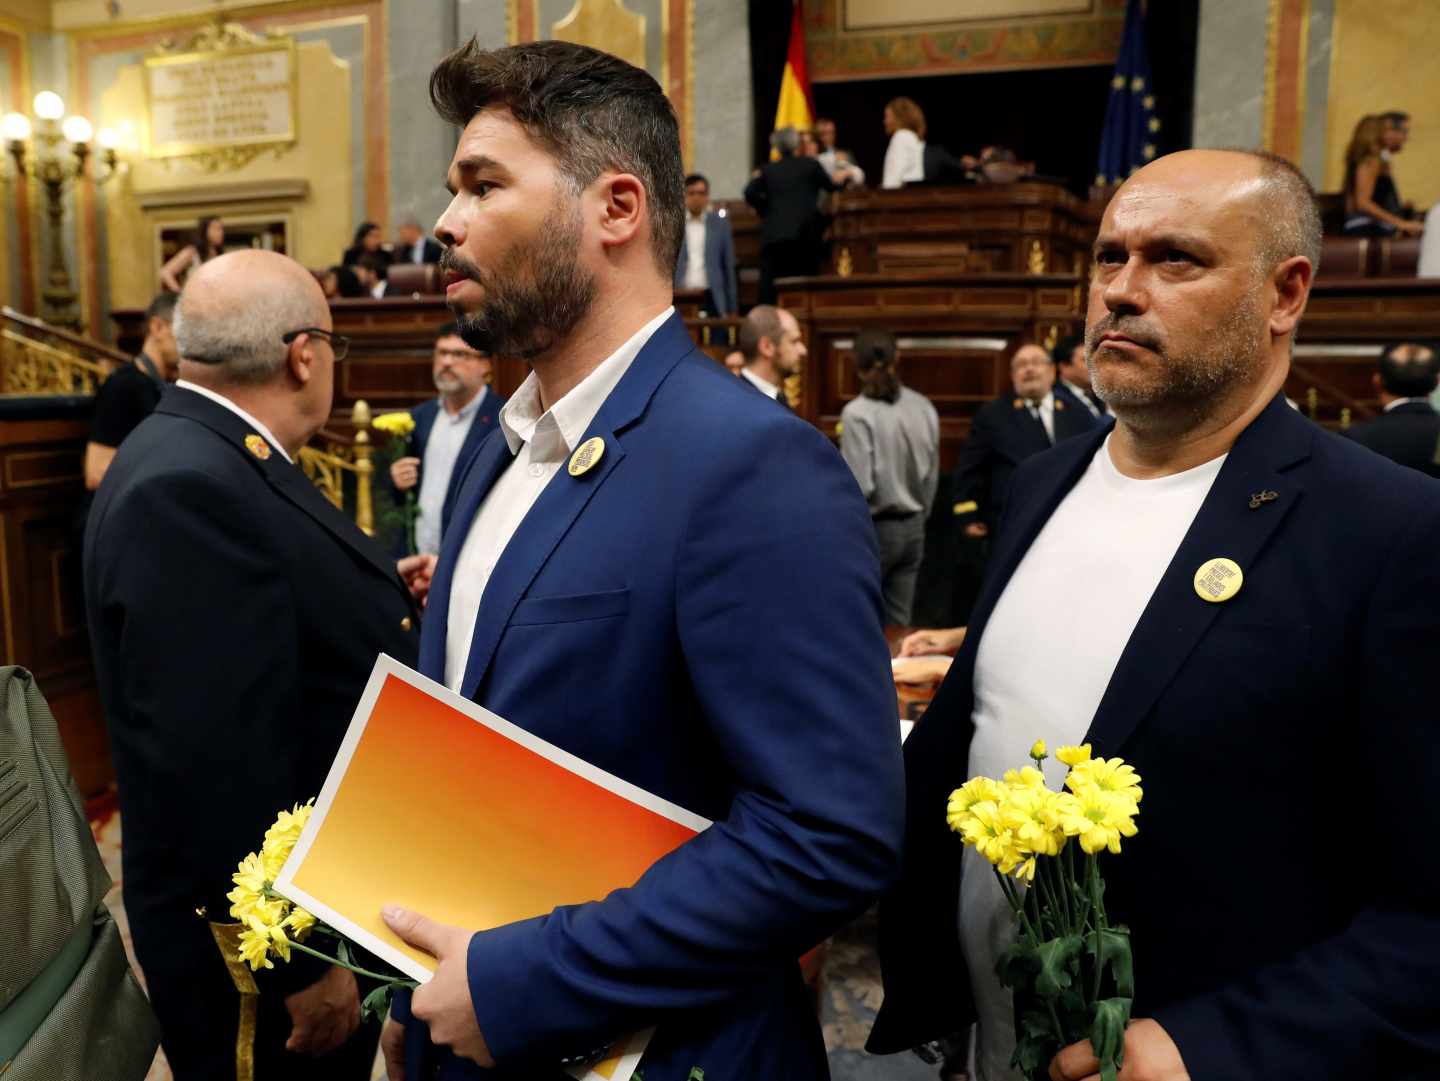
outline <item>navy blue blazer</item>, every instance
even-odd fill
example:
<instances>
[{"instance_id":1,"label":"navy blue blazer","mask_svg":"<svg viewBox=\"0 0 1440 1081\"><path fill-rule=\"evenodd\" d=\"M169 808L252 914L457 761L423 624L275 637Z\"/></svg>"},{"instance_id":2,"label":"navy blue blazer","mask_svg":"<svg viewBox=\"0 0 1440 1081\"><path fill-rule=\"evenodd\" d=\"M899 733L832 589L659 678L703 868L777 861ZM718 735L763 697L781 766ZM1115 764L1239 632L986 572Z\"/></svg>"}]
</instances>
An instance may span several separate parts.
<instances>
[{"instance_id":1,"label":"navy blue blazer","mask_svg":"<svg viewBox=\"0 0 1440 1081\"><path fill-rule=\"evenodd\" d=\"M1341 433L1356 442L1392 460L1420 471L1432 477L1440 478L1440 415L1426 400L1414 400L1401 403L1369 420Z\"/></svg>"},{"instance_id":2,"label":"navy blue blazer","mask_svg":"<svg viewBox=\"0 0 1440 1081\"><path fill-rule=\"evenodd\" d=\"M978 519L993 529L1002 517L1015 470L1021 462L1052 447L1042 422L1035 418L1019 397L1007 393L982 406L974 416L966 442L961 449L952 478L952 497L956 507L972 503L976 506L957 515L962 525ZM1053 390L1055 408L1053 418L1056 443L1092 429L1103 423L1058 380Z\"/></svg>"},{"instance_id":3,"label":"navy blue blazer","mask_svg":"<svg viewBox=\"0 0 1440 1081\"><path fill-rule=\"evenodd\" d=\"M1432 675L1440 647L1440 486L1314 426L1278 396L1239 437L1130 638L1087 733L1097 755L1125 757L1145 779L1138 835L1105 864L1108 913L1133 929L1137 1017L1153 1017L1171 1034L1196 1081L1337 1081L1355 1078L1435 1077L1440 1058L1440 865L1432 854L1440 828L1440 759ZM908 820L903 879L882 905L881 946L886 998L869 1040L872 1051L892 1052L963 1026L974 1014L956 930L961 844L943 822L947 793L963 781L971 736L974 659L990 613L1025 552L1102 443L1107 430L1095 430L1022 465L966 639L943 686L905 747ZM1245 582L1233 600L1215 605L1197 597L1192 578L1204 561L1224 556L1240 564ZM1252 494L1276 493L1252 510Z\"/></svg>"},{"instance_id":4,"label":"navy blue blazer","mask_svg":"<svg viewBox=\"0 0 1440 1081\"><path fill-rule=\"evenodd\" d=\"M659 862L635 886L598 901L474 935L468 956L474 1007L490 1049L502 1067L533 1070L648 1025L659 1025L643 1066L647 1081L683 1081L695 1065L711 1076L802 1081L828 1077L824 1046L796 959L870 904L895 876L903 800L896 708L883 623L876 542L866 506L839 454L813 426L768 404L699 352L677 314L655 331L584 434L604 439L604 456L580 477L561 469L524 519L493 571L478 612L461 693L585 760L714 821L713 827ZM449 602L456 561L481 502L513 458L503 437L488 440L462 483L435 577L422 633L421 671L443 680ZM452 1060L442 1077L479 1077L484 1073Z\"/></svg>"},{"instance_id":5,"label":"navy blue blazer","mask_svg":"<svg viewBox=\"0 0 1440 1081\"><path fill-rule=\"evenodd\" d=\"M732 231L728 217L713 210L706 213L705 251L704 256L706 273L710 291L720 312L711 314L734 315L739 310L737 275ZM682 241L673 281L676 288L683 288L688 257L688 236L682 231Z\"/></svg>"},{"instance_id":6,"label":"navy blue blazer","mask_svg":"<svg viewBox=\"0 0 1440 1081\"><path fill-rule=\"evenodd\" d=\"M451 516L459 480L474 457L487 436L498 427L500 409L504 406L505 401L487 385L484 398L463 442L446 488L442 509L441 532L442 536ZM421 477L423 478L425 448L441 407L439 398L432 398L409 410L415 424L408 441L407 454L421 459ZM416 490L418 498L418 480Z\"/></svg>"}]
</instances>

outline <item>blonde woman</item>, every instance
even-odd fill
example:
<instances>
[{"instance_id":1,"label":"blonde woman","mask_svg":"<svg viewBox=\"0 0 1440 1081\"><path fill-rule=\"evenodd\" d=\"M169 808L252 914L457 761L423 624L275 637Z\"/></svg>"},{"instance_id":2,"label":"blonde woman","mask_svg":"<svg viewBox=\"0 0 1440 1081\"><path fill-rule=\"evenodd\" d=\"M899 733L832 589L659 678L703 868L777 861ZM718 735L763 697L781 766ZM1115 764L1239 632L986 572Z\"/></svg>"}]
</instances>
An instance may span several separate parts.
<instances>
[{"instance_id":1,"label":"blonde woman","mask_svg":"<svg viewBox=\"0 0 1440 1081\"><path fill-rule=\"evenodd\" d=\"M1344 189L1346 218L1343 231L1346 235L1368 236L1420 235L1424 224L1407 218L1391 173L1389 158L1403 148L1409 132L1408 116L1400 112L1380 115L1367 115L1358 122L1346 152L1345 184Z\"/></svg>"},{"instance_id":2,"label":"blonde woman","mask_svg":"<svg viewBox=\"0 0 1440 1081\"><path fill-rule=\"evenodd\" d=\"M923 112L914 101L906 97L897 97L886 105L883 116L885 131L891 138L885 155L882 179L882 189L898 189L910 182L924 180L924 155L926 124Z\"/></svg>"}]
</instances>

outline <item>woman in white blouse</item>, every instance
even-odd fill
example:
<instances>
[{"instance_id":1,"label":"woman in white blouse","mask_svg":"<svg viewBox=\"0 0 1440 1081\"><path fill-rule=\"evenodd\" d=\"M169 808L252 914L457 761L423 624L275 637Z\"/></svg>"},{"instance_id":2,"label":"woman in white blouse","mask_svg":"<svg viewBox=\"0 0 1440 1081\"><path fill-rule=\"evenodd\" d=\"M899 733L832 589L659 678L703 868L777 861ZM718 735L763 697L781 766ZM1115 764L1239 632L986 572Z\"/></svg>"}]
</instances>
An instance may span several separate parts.
<instances>
[{"instance_id":1,"label":"woman in white blouse","mask_svg":"<svg viewBox=\"0 0 1440 1081\"><path fill-rule=\"evenodd\" d=\"M891 137L884 160L882 187L886 189L902 188L907 182L924 180L923 159L926 129L924 114L914 101L906 97L897 97L886 105L883 116L885 131Z\"/></svg>"}]
</instances>

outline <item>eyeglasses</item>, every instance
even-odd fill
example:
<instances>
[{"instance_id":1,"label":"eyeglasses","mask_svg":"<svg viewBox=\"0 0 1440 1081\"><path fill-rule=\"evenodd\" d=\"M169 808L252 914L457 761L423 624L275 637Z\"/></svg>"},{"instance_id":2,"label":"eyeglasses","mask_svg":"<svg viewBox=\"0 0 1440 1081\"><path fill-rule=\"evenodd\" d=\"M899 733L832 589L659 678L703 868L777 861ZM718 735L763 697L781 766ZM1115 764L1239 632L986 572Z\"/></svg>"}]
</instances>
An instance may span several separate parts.
<instances>
[{"instance_id":1,"label":"eyeglasses","mask_svg":"<svg viewBox=\"0 0 1440 1081\"><path fill-rule=\"evenodd\" d=\"M328 341L331 346L336 361L342 361L347 357L351 339L345 336L317 327L304 327L285 333L280 340L287 345L293 343L295 339L304 334L317 335Z\"/></svg>"},{"instance_id":2,"label":"eyeglasses","mask_svg":"<svg viewBox=\"0 0 1440 1081\"><path fill-rule=\"evenodd\" d=\"M490 359L486 354L470 349L459 349L443 347L437 347L434 351L435 359L445 358L454 361L468 360L477 361Z\"/></svg>"}]
</instances>

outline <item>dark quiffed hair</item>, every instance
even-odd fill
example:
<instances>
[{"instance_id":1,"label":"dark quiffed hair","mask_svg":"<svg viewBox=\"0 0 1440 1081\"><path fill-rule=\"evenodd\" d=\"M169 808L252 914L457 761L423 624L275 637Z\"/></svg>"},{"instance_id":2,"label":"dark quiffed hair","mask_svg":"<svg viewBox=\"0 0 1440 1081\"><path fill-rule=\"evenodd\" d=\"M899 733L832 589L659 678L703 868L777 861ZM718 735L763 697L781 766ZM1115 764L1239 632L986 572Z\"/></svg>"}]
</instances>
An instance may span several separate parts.
<instances>
[{"instance_id":1,"label":"dark quiffed hair","mask_svg":"<svg viewBox=\"0 0 1440 1081\"><path fill-rule=\"evenodd\" d=\"M866 329L857 336L854 346L854 360L861 383L861 392L863 396L892 403L898 400L900 393L900 383L894 369L897 351L895 337L890 331L881 329Z\"/></svg>"},{"instance_id":2,"label":"dark quiffed hair","mask_svg":"<svg viewBox=\"0 0 1440 1081\"><path fill-rule=\"evenodd\" d=\"M741 326L738 339L738 347L748 365L759 356L759 344L762 339L769 339L777 348L783 336L783 324L780 314L780 309L771 305L755 305L748 313Z\"/></svg>"},{"instance_id":3,"label":"dark quiffed hair","mask_svg":"<svg viewBox=\"0 0 1440 1081\"><path fill-rule=\"evenodd\" d=\"M1052 362L1057 365L1068 362L1077 348L1085 347L1085 339L1083 335L1069 335L1059 341L1052 351Z\"/></svg>"},{"instance_id":4,"label":"dark quiffed hair","mask_svg":"<svg viewBox=\"0 0 1440 1081\"><path fill-rule=\"evenodd\" d=\"M704 183L708 191L710 184L707 177L702 174L694 173L684 177L684 186L686 189L693 184L700 183Z\"/></svg>"},{"instance_id":5,"label":"dark quiffed hair","mask_svg":"<svg viewBox=\"0 0 1440 1081\"><path fill-rule=\"evenodd\" d=\"M1385 348L1380 358L1379 369L1381 384L1385 391L1398 397L1428 397L1436 388L1440 368L1435 351L1423 343L1395 343ZM1397 353L1408 345L1416 353L1405 360L1398 357Z\"/></svg>"},{"instance_id":6,"label":"dark quiffed hair","mask_svg":"<svg viewBox=\"0 0 1440 1081\"><path fill-rule=\"evenodd\" d=\"M153 298L145 312L145 318L147 325L150 319L157 318L168 324L173 324L174 312L180 294L163 290Z\"/></svg>"},{"instance_id":7,"label":"dark quiffed hair","mask_svg":"<svg viewBox=\"0 0 1440 1081\"><path fill-rule=\"evenodd\" d=\"M441 118L463 128L483 108L504 107L549 154L577 193L608 170L631 173L640 179L648 197L654 255L660 271L668 277L676 265L684 229L683 171L676 114L657 81L646 71L590 47L551 40L486 51L473 39L442 59L430 74L430 99Z\"/></svg>"}]
</instances>

